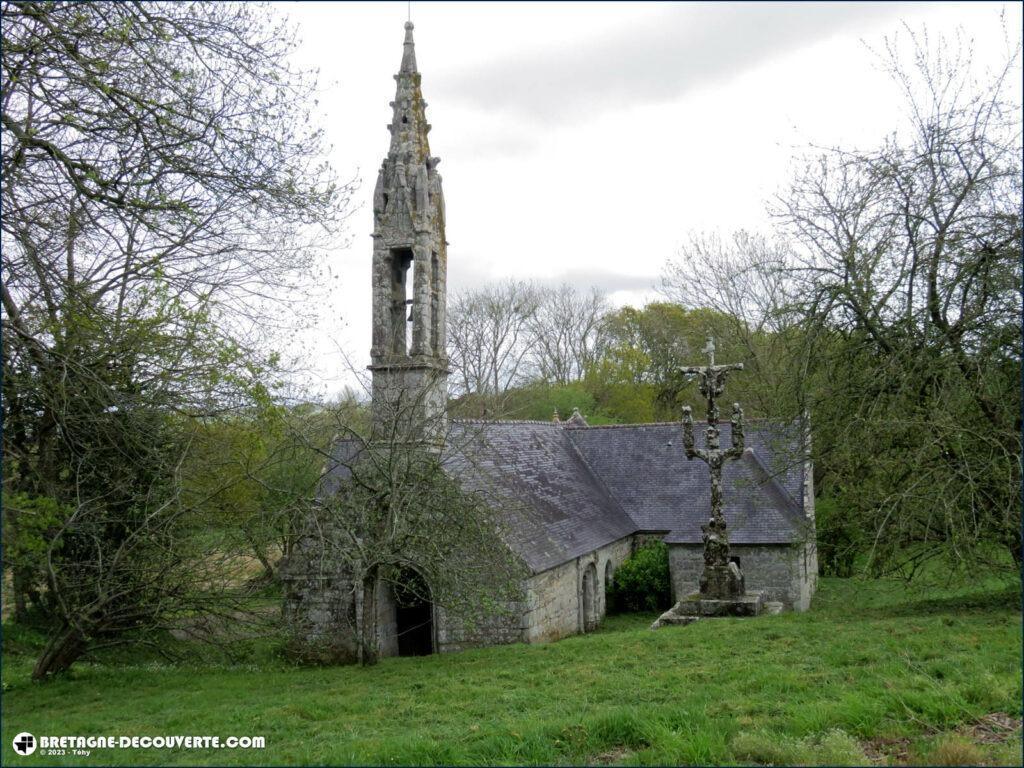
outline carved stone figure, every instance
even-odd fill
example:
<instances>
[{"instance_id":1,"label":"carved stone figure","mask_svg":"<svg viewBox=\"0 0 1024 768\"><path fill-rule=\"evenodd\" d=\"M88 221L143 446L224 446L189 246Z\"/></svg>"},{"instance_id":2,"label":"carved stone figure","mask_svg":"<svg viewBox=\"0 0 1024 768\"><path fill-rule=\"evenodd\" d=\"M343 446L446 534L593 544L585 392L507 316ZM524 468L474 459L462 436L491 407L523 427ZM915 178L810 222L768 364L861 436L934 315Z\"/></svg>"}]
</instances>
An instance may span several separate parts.
<instances>
[{"instance_id":1,"label":"carved stone figure","mask_svg":"<svg viewBox=\"0 0 1024 768\"><path fill-rule=\"evenodd\" d=\"M426 163L422 163L417 166L416 187L416 201L417 213L421 216L427 215L428 207L428 168Z\"/></svg>"},{"instance_id":2,"label":"carved stone figure","mask_svg":"<svg viewBox=\"0 0 1024 768\"><path fill-rule=\"evenodd\" d=\"M374 192L373 201L373 210L377 220L385 214L387 205L387 197L385 193L385 182L386 160L379 170Z\"/></svg>"}]
</instances>

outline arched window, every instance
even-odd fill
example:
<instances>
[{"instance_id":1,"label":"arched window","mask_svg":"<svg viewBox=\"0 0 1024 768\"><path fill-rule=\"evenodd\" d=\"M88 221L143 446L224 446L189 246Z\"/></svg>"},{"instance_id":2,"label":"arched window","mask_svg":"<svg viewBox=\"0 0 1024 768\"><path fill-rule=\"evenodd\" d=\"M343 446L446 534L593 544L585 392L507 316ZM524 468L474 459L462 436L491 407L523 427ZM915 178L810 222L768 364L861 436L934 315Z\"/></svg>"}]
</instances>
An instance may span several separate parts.
<instances>
[{"instance_id":1,"label":"arched window","mask_svg":"<svg viewBox=\"0 0 1024 768\"><path fill-rule=\"evenodd\" d=\"M582 587L583 627L585 632L591 631L597 627L599 620L597 588L597 572L594 564L590 562L585 569L583 578Z\"/></svg>"}]
</instances>

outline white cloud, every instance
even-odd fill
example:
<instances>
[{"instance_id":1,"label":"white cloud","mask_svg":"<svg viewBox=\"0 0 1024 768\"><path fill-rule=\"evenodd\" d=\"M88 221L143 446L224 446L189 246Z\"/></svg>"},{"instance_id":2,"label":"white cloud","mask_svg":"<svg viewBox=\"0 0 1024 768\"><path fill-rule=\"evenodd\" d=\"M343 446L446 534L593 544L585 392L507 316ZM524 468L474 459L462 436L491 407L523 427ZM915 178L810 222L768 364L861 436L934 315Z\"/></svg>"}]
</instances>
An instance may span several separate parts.
<instances>
[{"instance_id":1,"label":"white cloud","mask_svg":"<svg viewBox=\"0 0 1024 768\"><path fill-rule=\"evenodd\" d=\"M766 228L765 201L784 187L795 150L810 144L870 147L900 123L899 91L876 66L864 42L876 45L906 22L928 25L934 35L961 25L976 38L978 58L999 57L1001 3L874 4L428 3L413 5L418 60L428 107L432 153L441 156L448 216L449 283L453 290L508 276L558 283L598 284L612 292L616 302L647 300L665 261L674 255L691 229ZM335 149L332 160L344 178L358 171L371 181L387 147L394 74L401 58L405 3L319 3L278 6L300 25L299 63L320 68L326 129ZM352 245L333 254L332 269L340 275L339 286L307 344L320 382L333 391L352 379L338 346L361 366L369 361L371 214L366 205L349 219ZM1005 5L1011 32L1021 28L1021 5ZM366 183L360 194L364 204L373 189Z\"/></svg>"}]
</instances>

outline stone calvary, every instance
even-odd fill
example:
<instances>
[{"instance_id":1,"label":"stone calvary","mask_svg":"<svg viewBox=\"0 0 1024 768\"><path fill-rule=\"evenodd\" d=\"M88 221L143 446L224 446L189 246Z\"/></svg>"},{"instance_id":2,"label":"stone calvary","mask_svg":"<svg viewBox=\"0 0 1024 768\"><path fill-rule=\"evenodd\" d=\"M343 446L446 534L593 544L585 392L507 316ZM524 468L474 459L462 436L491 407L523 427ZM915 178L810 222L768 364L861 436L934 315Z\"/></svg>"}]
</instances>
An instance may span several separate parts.
<instances>
[{"instance_id":1,"label":"stone calvary","mask_svg":"<svg viewBox=\"0 0 1024 768\"><path fill-rule=\"evenodd\" d=\"M710 520L701 526L703 547L704 567L699 582L699 590L684 597L654 623L651 628L672 624L687 624L703 616L757 616L764 606L764 591L747 592L739 560L731 558L726 519L723 513L722 471L724 462L743 458L745 451L742 410L737 402L732 405L731 447L722 450L717 400L724 392L726 375L732 371L743 370L743 363L716 365L714 357L715 350L713 338L709 337L706 349L709 359L708 366L689 366L681 369L681 373L698 376L699 390L707 402L707 427L705 433L706 448L695 448L692 411L688 405L683 408L683 443L687 460L698 458L707 463L710 474Z\"/></svg>"}]
</instances>

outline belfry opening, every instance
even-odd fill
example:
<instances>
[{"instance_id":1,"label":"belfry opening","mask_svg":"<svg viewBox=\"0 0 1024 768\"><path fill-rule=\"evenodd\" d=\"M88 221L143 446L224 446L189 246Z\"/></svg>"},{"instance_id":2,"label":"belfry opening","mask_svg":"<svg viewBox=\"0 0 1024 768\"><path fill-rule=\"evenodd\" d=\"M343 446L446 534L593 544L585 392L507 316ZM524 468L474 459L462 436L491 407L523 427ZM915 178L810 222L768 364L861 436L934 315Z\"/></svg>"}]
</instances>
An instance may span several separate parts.
<instances>
[{"instance_id":1,"label":"belfry opening","mask_svg":"<svg viewBox=\"0 0 1024 768\"><path fill-rule=\"evenodd\" d=\"M412 277L414 254L410 248L395 248L390 250L391 264L392 307L391 316L391 354L405 356L409 355L407 323L407 313L413 300L410 296L410 288L413 282Z\"/></svg>"}]
</instances>

